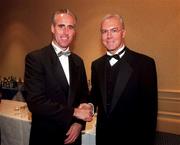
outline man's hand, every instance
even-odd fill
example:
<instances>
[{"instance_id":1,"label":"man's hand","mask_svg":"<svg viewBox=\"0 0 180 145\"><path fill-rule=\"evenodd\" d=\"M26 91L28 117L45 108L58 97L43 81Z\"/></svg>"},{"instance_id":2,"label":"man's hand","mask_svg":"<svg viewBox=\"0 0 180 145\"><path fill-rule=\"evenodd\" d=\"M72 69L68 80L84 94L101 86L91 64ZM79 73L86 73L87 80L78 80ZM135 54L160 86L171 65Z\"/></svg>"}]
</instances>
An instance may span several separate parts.
<instances>
[{"instance_id":1,"label":"man's hand","mask_svg":"<svg viewBox=\"0 0 180 145\"><path fill-rule=\"evenodd\" d=\"M74 114L72 115L79 119L81 119L85 121L92 121L94 113L93 110L93 105L85 103L83 103L79 105L79 107L74 109Z\"/></svg>"},{"instance_id":2,"label":"man's hand","mask_svg":"<svg viewBox=\"0 0 180 145\"><path fill-rule=\"evenodd\" d=\"M94 112L93 113L94 109L94 108L93 104L89 103L81 103L78 108L87 109L91 110L92 112L93 114Z\"/></svg>"},{"instance_id":3,"label":"man's hand","mask_svg":"<svg viewBox=\"0 0 180 145\"><path fill-rule=\"evenodd\" d=\"M74 142L78 137L80 134L82 127L82 125L78 123L73 123L75 124L72 124L70 128L66 134L67 138L65 139L64 144L70 144Z\"/></svg>"}]
</instances>

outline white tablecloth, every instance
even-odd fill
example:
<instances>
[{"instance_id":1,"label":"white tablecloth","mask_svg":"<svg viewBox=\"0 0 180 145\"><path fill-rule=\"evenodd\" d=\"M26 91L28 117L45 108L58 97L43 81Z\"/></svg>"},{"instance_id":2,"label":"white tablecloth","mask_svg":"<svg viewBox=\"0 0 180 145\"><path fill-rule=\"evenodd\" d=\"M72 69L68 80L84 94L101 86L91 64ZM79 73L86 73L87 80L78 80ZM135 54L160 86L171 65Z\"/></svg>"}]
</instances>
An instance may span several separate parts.
<instances>
[{"instance_id":1,"label":"white tablecloth","mask_svg":"<svg viewBox=\"0 0 180 145\"><path fill-rule=\"evenodd\" d=\"M29 139L31 124L31 115L29 111L25 102L22 102L10 100L2 100L0 104L0 127L1 141L1 145L28 145L29 143ZM86 128L83 132L82 139L82 145L95 145L95 128L96 118L94 117L93 121L87 123Z\"/></svg>"},{"instance_id":2,"label":"white tablecloth","mask_svg":"<svg viewBox=\"0 0 180 145\"><path fill-rule=\"evenodd\" d=\"M28 145L29 143L29 137L31 124L30 115L27 108L26 103L22 102L15 101L9 100L2 100L0 104L0 120L1 138L1 145Z\"/></svg>"},{"instance_id":3,"label":"white tablecloth","mask_svg":"<svg viewBox=\"0 0 180 145\"><path fill-rule=\"evenodd\" d=\"M82 136L82 145L95 145L95 139L96 131L95 133L96 123L96 113L95 115L92 122L87 122L85 130L81 133L83 133Z\"/></svg>"}]
</instances>

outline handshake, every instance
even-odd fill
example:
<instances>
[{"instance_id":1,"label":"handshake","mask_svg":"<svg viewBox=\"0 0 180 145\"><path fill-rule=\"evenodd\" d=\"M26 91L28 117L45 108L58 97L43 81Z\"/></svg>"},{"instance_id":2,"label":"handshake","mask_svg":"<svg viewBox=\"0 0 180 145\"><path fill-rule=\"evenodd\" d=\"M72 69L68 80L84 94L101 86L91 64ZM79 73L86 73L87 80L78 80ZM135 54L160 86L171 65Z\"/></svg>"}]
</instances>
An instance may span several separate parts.
<instances>
[{"instance_id":1,"label":"handshake","mask_svg":"<svg viewBox=\"0 0 180 145\"><path fill-rule=\"evenodd\" d=\"M94 112L94 108L93 104L89 103L82 103L78 106L79 107L74 109L74 114L72 115L79 119L90 122L91 121L93 120Z\"/></svg>"}]
</instances>

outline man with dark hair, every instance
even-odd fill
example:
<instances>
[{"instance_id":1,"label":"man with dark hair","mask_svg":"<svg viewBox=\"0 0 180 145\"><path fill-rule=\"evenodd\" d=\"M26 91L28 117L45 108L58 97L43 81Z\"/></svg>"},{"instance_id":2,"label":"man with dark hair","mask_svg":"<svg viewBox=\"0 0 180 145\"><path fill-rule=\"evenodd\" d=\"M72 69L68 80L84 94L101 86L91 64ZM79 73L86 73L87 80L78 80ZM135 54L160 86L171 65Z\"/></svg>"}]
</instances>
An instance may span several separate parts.
<instances>
[{"instance_id":1,"label":"man with dark hair","mask_svg":"<svg viewBox=\"0 0 180 145\"><path fill-rule=\"evenodd\" d=\"M25 92L26 96L25 97L29 109L32 113L32 124L30 136L30 145L65 145L63 144L81 145L81 131L85 125L85 121L92 121L92 111L89 109L85 109L78 107L82 103L86 103L88 95L88 88L86 74L84 64L82 59L77 55L70 51L70 45L75 35L76 19L74 15L67 9L57 11L53 14L51 28L52 36L52 40L51 44L39 50L34 51L27 54L25 61L25 78L24 76Z\"/></svg>"}]
</instances>

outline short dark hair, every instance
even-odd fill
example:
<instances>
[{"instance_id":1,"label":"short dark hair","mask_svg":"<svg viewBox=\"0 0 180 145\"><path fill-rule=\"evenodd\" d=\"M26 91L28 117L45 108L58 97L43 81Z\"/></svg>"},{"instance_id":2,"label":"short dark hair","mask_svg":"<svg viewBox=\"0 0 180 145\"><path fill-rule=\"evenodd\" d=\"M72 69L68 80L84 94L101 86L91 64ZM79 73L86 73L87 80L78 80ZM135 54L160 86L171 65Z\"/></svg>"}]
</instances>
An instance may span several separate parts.
<instances>
[{"instance_id":1,"label":"short dark hair","mask_svg":"<svg viewBox=\"0 0 180 145\"><path fill-rule=\"evenodd\" d=\"M61 10L57 10L52 14L51 21L53 25L55 22L55 16L59 14L67 14L73 17L75 21L75 25L77 21L77 20L76 16L68 9L59 9Z\"/></svg>"}]
</instances>

